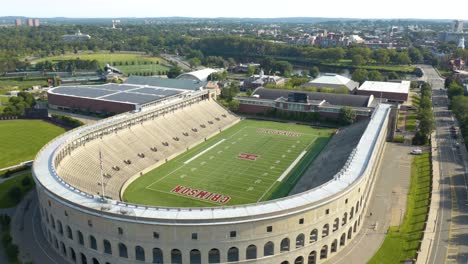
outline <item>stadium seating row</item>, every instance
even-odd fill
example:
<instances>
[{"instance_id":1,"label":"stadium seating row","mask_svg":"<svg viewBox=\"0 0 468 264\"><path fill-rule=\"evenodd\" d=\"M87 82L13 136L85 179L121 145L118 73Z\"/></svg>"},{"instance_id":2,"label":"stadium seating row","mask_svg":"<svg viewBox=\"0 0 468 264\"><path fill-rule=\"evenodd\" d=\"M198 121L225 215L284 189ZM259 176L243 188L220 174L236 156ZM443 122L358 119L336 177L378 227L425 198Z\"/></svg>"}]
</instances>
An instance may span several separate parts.
<instances>
[{"instance_id":1,"label":"stadium seating row","mask_svg":"<svg viewBox=\"0 0 468 264\"><path fill-rule=\"evenodd\" d=\"M129 178L140 173L144 169L163 163L167 158L184 151L188 148L230 126L240 118L228 112L214 101L210 100L205 100L192 104L151 120L136 124L130 127L88 142L83 146L76 149L59 163L57 171L60 176L72 186L92 194L102 194L102 181L105 187L105 195L113 199L120 199L120 189ZM101 172L100 151L104 178L100 178Z\"/></svg>"}]
</instances>

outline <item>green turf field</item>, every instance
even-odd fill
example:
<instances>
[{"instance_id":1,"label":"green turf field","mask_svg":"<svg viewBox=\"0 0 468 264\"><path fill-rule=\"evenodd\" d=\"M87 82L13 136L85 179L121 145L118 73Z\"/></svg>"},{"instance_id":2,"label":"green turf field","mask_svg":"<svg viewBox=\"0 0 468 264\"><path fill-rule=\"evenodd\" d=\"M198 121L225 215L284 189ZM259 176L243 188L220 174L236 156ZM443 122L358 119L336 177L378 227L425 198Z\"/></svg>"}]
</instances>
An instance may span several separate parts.
<instances>
[{"instance_id":1,"label":"green turf field","mask_svg":"<svg viewBox=\"0 0 468 264\"><path fill-rule=\"evenodd\" d=\"M0 168L8 167L19 163L25 161L34 159L35 155L41 148L44 145L52 139L65 131L64 129L43 121L37 120L13 120L11 121L0 121Z\"/></svg>"},{"instance_id":2,"label":"green turf field","mask_svg":"<svg viewBox=\"0 0 468 264\"><path fill-rule=\"evenodd\" d=\"M162 206L192 207L203 206L217 206L253 203L270 199L273 192L284 183L288 181L288 177L301 162L303 157L308 162L320 152L327 143L333 130L329 129L318 129L299 125L261 121L245 120L223 132L152 171L146 174L131 184L124 193L124 201L135 203Z\"/></svg>"}]
</instances>

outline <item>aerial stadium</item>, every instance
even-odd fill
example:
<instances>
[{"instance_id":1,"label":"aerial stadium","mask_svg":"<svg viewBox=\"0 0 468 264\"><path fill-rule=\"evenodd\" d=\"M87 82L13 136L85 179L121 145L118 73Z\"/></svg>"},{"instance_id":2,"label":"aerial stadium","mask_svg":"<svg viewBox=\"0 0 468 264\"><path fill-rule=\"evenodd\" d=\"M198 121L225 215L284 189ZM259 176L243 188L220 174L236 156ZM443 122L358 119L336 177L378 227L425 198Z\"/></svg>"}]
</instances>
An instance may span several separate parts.
<instances>
[{"instance_id":1,"label":"aerial stadium","mask_svg":"<svg viewBox=\"0 0 468 264\"><path fill-rule=\"evenodd\" d=\"M324 263L348 246L361 229L376 177L376 173L387 135L390 106L382 104L375 108L370 118L339 130L313 127L303 125L242 119L216 103L214 92L204 90L169 98L162 103L111 117L96 123L74 129L48 143L38 154L33 166L33 173L37 186L41 215L42 229L52 247L70 263L89 264L128 263Z\"/></svg>"}]
</instances>

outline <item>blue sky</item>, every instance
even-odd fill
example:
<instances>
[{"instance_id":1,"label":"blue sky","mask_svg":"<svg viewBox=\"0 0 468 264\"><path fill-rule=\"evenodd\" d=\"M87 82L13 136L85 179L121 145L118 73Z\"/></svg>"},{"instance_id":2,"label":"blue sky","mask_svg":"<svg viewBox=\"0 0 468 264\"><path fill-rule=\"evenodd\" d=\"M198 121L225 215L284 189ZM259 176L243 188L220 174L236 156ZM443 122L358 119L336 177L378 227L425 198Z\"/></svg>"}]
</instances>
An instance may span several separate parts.
<instances>
[{"instance_id":1,"label":"blue sky","mask_svg":"<svg viewBox=\"0 0 468 264\"><path fill-rule=\"evenodd\" d=\"M340 17L363 18L408 18L463 19L468 20L468 0L447 0L443 1L415 0L389 0L385 1L377 0L298 0L279 1L267 0L165 0L73 0L1 0L0 16L54 17L164 17L173 16L196 17Z\"/></svg>"}]
</instances>

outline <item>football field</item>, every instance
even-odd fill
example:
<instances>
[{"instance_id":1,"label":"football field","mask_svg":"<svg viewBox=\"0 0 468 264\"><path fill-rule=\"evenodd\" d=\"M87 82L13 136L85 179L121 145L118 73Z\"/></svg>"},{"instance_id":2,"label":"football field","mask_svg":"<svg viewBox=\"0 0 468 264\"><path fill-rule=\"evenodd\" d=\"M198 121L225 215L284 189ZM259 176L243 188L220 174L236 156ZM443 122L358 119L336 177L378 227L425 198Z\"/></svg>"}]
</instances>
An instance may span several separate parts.
<instances>
[{"instance_id":1,"label":"football field","mask_svg":"<svg viewBox=\"0 0 468 264\"><path fill-rule=\"evenodd\" d=\"M139 178L128 187L124 194L124 201L152 205L185 207L233 205L251 203L268 200L277 188L281 188L288 178L302 162L311 162L328 142L333 130L329 129L319 129L300 125L262 121L244 120L228 129Z\"/></svg>"}]
</instances>

